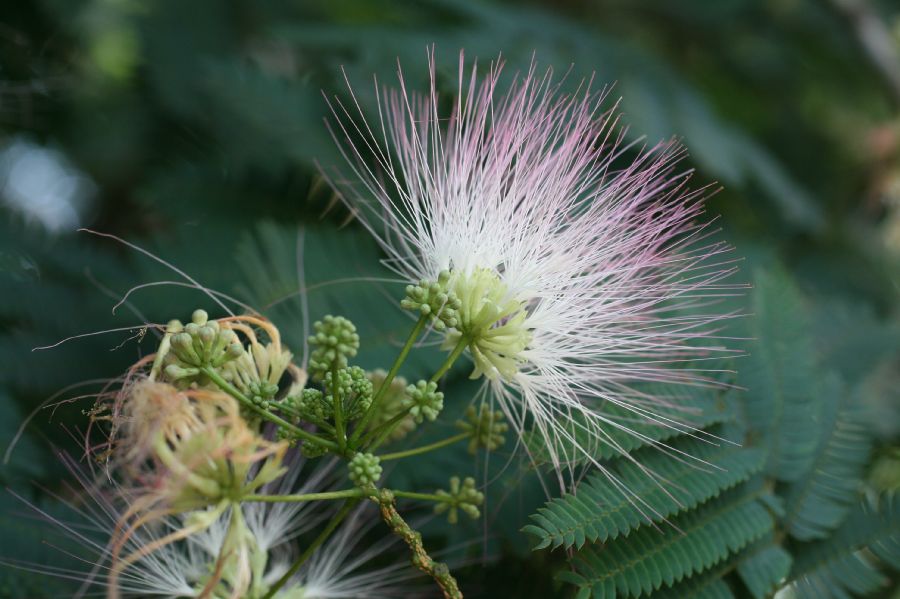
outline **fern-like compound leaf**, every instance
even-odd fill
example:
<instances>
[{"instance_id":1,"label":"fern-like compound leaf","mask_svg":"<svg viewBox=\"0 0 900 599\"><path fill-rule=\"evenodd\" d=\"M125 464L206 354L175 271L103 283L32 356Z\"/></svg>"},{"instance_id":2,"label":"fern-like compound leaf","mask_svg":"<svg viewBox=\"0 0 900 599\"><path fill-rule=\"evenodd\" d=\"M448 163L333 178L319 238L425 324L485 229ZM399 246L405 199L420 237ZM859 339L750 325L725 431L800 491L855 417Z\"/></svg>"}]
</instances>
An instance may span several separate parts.
<instances>
[{"instance_id":1,"label":"fern-like compound leaf","mask_svg":"<svg viewBox=\"0 0 900 599\"><path fill-rule=\"evenodd\" d=\"M793 591L798 599L814 599L843 598L853 594L858 595L870 593L883 587L889 582L880 569L881 564L896 566L900 561L900 501L886 496L877 509L864 502L854 509L841 527L826 539L800 546L793 552L796 557L791 574Z\"/></svg>"},{"instance_id":2,"label":"fern-like compound leaf","mask_svg":"<svg viewBox=\"0 0 900 599\"><path fill-rule=\"evenodd\" d=\"M805 541L823 538L840 525L853 505L858 500L864 469L870 455L871 439L859 407L837 377L829 377L825 382L821 398L826 414L820 433L820 439L813 464L800 479L790 485L786 491L786 502L785 527L794 538Z\"/></svg>"},{"instance_id":3,"label":"fern-like compound leaf","mask_svg":"<svg viewBox=\"0 0 900 599\"><path fill-rule=\"evenodd\" d=\"M694 456L697 460L683 458L679 461L653 447L647 447L634 454L635 462L620 459L613 468L617 478L645 503L639 506L611 485L605 475L599 473L589 476L575 493L551 500L532 517L533 523L523 529L538 538L537 549L548 547L581 547L587 542L601 542L616 538L647 522L648 517L657 522L698 505L746 480L763 467L765 454L760 450L727 444L713 445L706 441L683 435L671 443L671 449L681 455ZM651 477L635 463L653 472L659 480ZM713 428L714 433L720 432L720 428Z\"/></svg>"},{"instance_id":4,"label":"fern-like compound leaf","mask_svg":"<svg viewBox=\"0 0 900 599\"><path fill-rule=\"evenodd\" d=\"M677 530L661 530L648 526L639 528L627 536L602 545L591 545L577 552L572 561L575 571L560 575L562 579L589 589L592 597L642 597L664 586L669 586L714 566L773 530L774 521L770 513L758 498L761 490L750 493L742 486L727 493L698 509L687 512L670 521Z\"/></svg>"},{"instance_id":5,"label":"fern-like compound leaf","mask_svg":"<svg viewBox=\"0 0 900 599\"><path fill-rule=\"evenodd\" d=\"M749 552L737 565L737 572L754 599L764 599L770 596L777 586L785 580L790 570L792 562L792 555L780 546L770 541L758 549Z\"/></svg>"},{"instance_id":6,"label":"fern-like compound leaf","mask_svg":"<svg viewBox=\"0 0 900 599\"><path fill-rule=\"evenodd\" d=\"M819 379L816 372L812 339L807 326L807 307L794 281L780 269L755 273L753 304L754 318L748 320L747 336L754 341L739 370L738 383L746 389L746 411L749 427L762 437L761 444L771 449L767 471L779 480L795 481L805 473L814 459L821 428L819 395L811 382Z\"/></svg>"}]
</instances>

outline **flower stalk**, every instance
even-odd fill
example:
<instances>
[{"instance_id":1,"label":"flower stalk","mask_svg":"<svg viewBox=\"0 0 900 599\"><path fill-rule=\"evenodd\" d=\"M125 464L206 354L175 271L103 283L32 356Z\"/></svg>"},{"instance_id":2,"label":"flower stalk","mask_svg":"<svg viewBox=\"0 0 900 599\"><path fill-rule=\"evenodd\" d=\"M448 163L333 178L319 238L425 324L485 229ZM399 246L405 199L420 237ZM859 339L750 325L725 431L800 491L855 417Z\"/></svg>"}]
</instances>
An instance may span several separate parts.
<instances>
[{"instance_id":1,"label":"flower stalk","mask_svg":"<svg viewBox=\"0 0 900 599\"><path fill-rule=\"evenodd\" d=\"M217 373L213 368L203 366L200 370L221 389L236 399L244 406L263 418L284 428L301 439L313 442L331 450L339 451L338 444L308 432L284 420L278 416L258 406Z\"/></svg>"},{"instance_id":2,"label":"flower stalk","mask_svg":"<svg viewBox=\"0 0 900 599\"><path fill-rule=\"evenodd\" d=\"M458 358L462 355L469 343L469 339L465 336L461 336L451 352L440 367L433 375L430 380L432 382L438 382L454 364Z\"/></svg>"},{"instance_id":3,"label":"flower stalk","mask_svg":"<svg viewBox=\"0 0 900 599\"><path fill-rule=\"evenodd\" d=\"M445 599L463 599L463 595L459 588L456 580L451 573L447 564L435 561L427 552L423 543L421 534L413 529L403 518L396 509L395 494L386 490L381 492L372 498L379 506L382 518L395 535L401 538L408 546L412 554L412 562L415 567L432 577L441 590Z\"/></svg>"},{"instance_id":4,"label":"flower stalk","mask_svg":"<svg viewBox=\"0 0 900 599\"><path fill-rule=\"evenodd\" d=\"M336 362L332 367L330 375L331 377L334 409L334 434L337 440L338 450L341 454L345 454L347 449L346 445L347 441L345 435L342 411L343 407L342 404L341 391L338 379L338 370Z\"/></svg>"},{"instance_id":5,"label":"flower stalk","mask_svg":"<svg viewBox=\"0 0 900 599\"><path fill-rule=\"evenodd\" d=\"M348 490L299 494L285 494L271 495L249 494L242 497L242 501L249 502L261 502L276 503L280 502L291 503L343 499L358 498L366 495L361 489L346 489Z\"/></svg>"},{"instance_id":6,"label":"flower stalk","mask_svg":"<svg viewBox=\"0 0 900 599\"><path fill-rule=\"evenodd\" d=\"M445 447L470 438L471 434L467 432L463 432L445 439L427 445L401 451L379 455L380 461L396 460L423 454Z\"/></svg>"},{"instance_id":7,"label":"flower stalk","mask_svg":"<svg viewBox=\"0 0 900 599\"><path fill-rule=\"evenodd\" d=\"M374 415L381 406L381 401L409 354L416 341L424 328L428 320L428 315L422 314L416 322L405 343L395 360L381 385L376 391L370 407L359 422L355 431L351 439L351 443L356 443L364 432Z\"/></svg>"}]
</instances>

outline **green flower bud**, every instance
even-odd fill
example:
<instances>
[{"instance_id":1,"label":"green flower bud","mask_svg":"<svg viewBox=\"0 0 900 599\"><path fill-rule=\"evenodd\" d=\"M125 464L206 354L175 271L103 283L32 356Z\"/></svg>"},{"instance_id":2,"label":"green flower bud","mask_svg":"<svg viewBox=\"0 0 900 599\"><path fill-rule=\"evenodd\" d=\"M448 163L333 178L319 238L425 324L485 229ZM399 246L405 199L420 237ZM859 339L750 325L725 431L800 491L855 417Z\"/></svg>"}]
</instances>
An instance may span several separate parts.
<instances>
[{"instance_id":1,"label":"green flower bud","mask_svg":"<svg viewBox=\"0 0 900 599\"><path fill-rule=\"evenodd\" d=\"M228 344L225 354L228 361L236 359L242 355L244 351L241 345L236 340Z\"/></svg>"},{"instance_id":2,"label":"green flower bud","mask_svg":"<svg viewBox=\"0 0 900 599\"><path fill-rule=\"evenodd\" d=\"M417 423L421 423L425 417L430 421L434 421L443 408L443 393L436 390L438 385L434 382L428 382L421 380L415 385L409 385L407 388L407 405L410 406L409 410L410 414L414 417Z\"/></svg>"},{"instance_id":3,"label":"green flower bud","mask_svg":"<svg viewBox=\"0 0 900 599\"><path fill-rule=\"evenodd\" d=\"M182 327L180 322L176 320L170 321L168 329L172 334L169 344L169 352L166 356L166 362L181 369L172 369L166 368L164 372L174 380L179 380L181 384L189 384L195 380L203 382L198 370L194 375L185 374L191 369L199 369L205 367L219 368L228 362L235 360L244 353L235 333L228 329L223 330L217 321L209 321L205 311L197 309L192 316L192 322ZM190 375L195 379L188 380Z\"/></svg>"},{"instance_id":4,"label":"green flower bud","mask_svg":"<svg viewBox=\"0 0 900 599\"><path fill-rule=\"evenodd\" d=\"M164 370L166 376L173 381L176 381L181 379L195 377L199 374L199 370L197 368L189 367L187 368L179 366L176 364L169 364Z\"/></svg>"},{"instance_id":5,"label":"green flower bud","mask_svg":"<svg viewBox=\"0 0 900 599\"><path fill-rule=\"evenodd\" d=\"M349 471L349 477L355 486L362 489L368 489L373 488L380 478L382 473L382 468L378 457L369 453L357 453L350 461L348 465Z\"/></svg>"},{"instance_id":6,"label":"green flower bud","mask_svg":"<svg viewBox=\"0 0 900 599\"><path fill-rule=\"evenodd\" d=\"M493 450L499 448L505 441L504 433L510 428L504 420L504 414L500 411L493 411L485 404L481 404L477 411L473 405L468 407L465 414L465 420L456 421L457 427L471 435L468 451L474 454L479 447Z\"/></svg>"},{"instance_id":7,"label":"green flower bud","mask_svg":"<svg viewBox=\"0 0 900 599\"><path fill-rule=\"evenodd\" d=\"M174 335L171 340L171 346L172 350L181 361L193 365L200 365L201 359L193 347L193 337L187 332L182 332Z\"/></svg>"},{"instance_id":8,"label":"green flower bud","mask_svg":"<svg viewBox=\"0 0 900 599\"><path fill-rule=\"evenodd\" d=\"M459 310L461 306L461 302L454 292L449 290L450 272L442 271L439 275L438 280L434 282L422 280L416 285L407 286L405 292L406 296L401 302L401 307L408 310L417 311L424 315L432 316L433 327L440 331L456 327L459 321Z\"/></svg>"},{"instance_id":9,"label":"green flower bud","mask_svg":"<svg viewBox=\"0 0 900 599\"><path fill-rule=\"evenodd\" d=\"M204 348L211 348L214 341L216 340L217 332L214 328L206 325L200 327L198 334L200 341Z\"/></svg>"},{"instance_id":10,"label":"green flower bud","mask_svg":"<svg viewBox=\"0 0 900 599\"><path fill-rule=\"evenodd\" d=\"M324 446L305 440L302 443L302 452L305 457L310 458L315 458L320 457L328 453L328 449Z\"/></svg>"},{"instance_id":11,"label":"green flower bud","mask_svg":"<svg viewBox=\"0 0 900 599\"><path fill-rule=\"evenodd\" d=\"M471 477L465 478L461 486L459 477L455 476L450 479L450 491L437 490L435 494L445 500L435 505L435 514L441 514L447 511L449 524L454 524L458 523L458 510L461 510L473 519L477 519L481 515L478 507L484 502L484 494L475 488L475 480Z\"/></svg>"},{"instance_id":12,"label":"green flower bud","mask_svg":"<svg viewBox=\"0 0 900 599\"><path fill-rule=\"evenodd\" d=\"M371 404L373 393L373 387L364 370L356 366L349 368L345 368L337 371L338 392L342 402L342 413L347 420L352 420L362 416ZM328 394L328 398L332 405L334 401L334 393L332 377L330 374L325 376L325 389Z\"/></svg>"},{"instance_id":13,"label":"green flower bud","mask_svg":"<svg viewBox=\"0 0 900 599\"><path fill-rule=\"evenodd\" d=\"M300 397L291 398L298 414L302 420L315 423L324 421L331 416L332 410L331 402L326 402L323 393L317 389L307 388L301 392Z\"/></svg>"},{"instance_id":14,"label":"green flower bud","mask_svg":"<svg viewBox=\"0 0 900 599\"><path fill-rule=\"evenodd\" d=\"M337 373L337 395L341 398L342 414L345 421L349 421L359 418L368 410L371 405L373 394L373 387L365 371L357 367L339 369ZM285 399L288 409L294 411L303 420L316 424L320 424L334 417L335 388L330 374L325 377L325 393L315 389L309 388L304 389L298 396Z\"/></svg>"},{"instance_id":15,"label":"green flower bud","mask_svg":"<svg viewBox=\"0 0 900 599\"><path fill-rule=\"evenodd\" d=\"M266 409L270 407L271 400L274 398L278 391L278 386L274 384L264 381L259 382L252 382L248 384L249 397L255 404Z\"/></svg>"}]
</instances>

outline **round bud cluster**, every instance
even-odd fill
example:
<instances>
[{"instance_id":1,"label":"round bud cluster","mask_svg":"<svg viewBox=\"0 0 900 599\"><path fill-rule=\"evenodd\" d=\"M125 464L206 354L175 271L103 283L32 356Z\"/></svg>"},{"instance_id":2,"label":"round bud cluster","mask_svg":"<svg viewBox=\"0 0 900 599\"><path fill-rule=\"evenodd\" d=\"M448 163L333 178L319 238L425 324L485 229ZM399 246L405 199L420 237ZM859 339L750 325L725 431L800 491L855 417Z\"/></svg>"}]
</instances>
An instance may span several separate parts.
<instances>
[{"instance_id":1,"label":"round bud cluster","mask_svg":"<svg viewBox=\"0 0 900 599\"><path fill-rule=\"evenodd\" d=\"M345 368L337 371L337 379L338 391L342 404L342 411L345 418L351 420L362 416L371 404L373 395L373 386L366 373L362 368L355 367ZM325 390L329 395L328 401L333 405L333 398L334 394L332 382L332 376L325 376Z\"/></svg>"},{"instance_id":2,"label":"round bud cluster","mask_svg":"<svg viewBox=\"0 0 900 599\"><path fill-rule=\"evenodd\" d=\"M340 397L343 417L347 420L352 420L360 417L369 409L373 396L373 386L366 373L363 369L356 367L339 369L336 374L338 395ZM314 388L306 388L297 396L286 398L285 403L287 408L295 412L303 420L316 424L320 424L334 417L334 397L332 379L332 375L326 375L325 380L325 393Z\"/></svg>"},{"instance_id":3,"label":"round bud cluster","mask_svg":"<svg viewBox=\"0 0 900 599\"><path fill-rule=\"evenodd\" d=\"M473 405L467 408L464 420L457 421L457 426L463 431L471 434L468 451L474 454L479 447L494 450L501 446L505 441L504 433L508 430L509 426L504 420L504 414L500 411L493 411L485 404L481 404L477 411Z\"/></svg>"},{"instance_id":4,"label":"round bud cluster","mask_svg":"<svg viewBox=\"0 0 900 599\"><path fill-rule=\"evenodd\" d=\"M164 372L170 380L188 384L200 376L200 368L205 367L219 368L226 363L240 357L244 351L234 331L227 329L221 329L218 322L214 320L210 321L205 310L196 310L192 316L192 322L182 327L176 322L170 323L171 339L167 365Z\"/></svg>"},{"instance_id":5,"label":"round bud cluster","mask_svg":"<svg viewBox=\"0 0 900 599\"><path fill-rule=\"evenodd\" d=\"M289 402L292 403L301 419L310 422L316 423L323 422L330 417L332 407L330 403L326 401L322 392L316 389L305 388L298 397L287 398Z\"/></svg>"},{"instance_id":6,"label":"round bud cluster","mask_svg":"<svg viewBox=\"0 0 900 599\"><path fill-rule=\"evenodd\" d=\"M315 458L320 457L328 453L327 447L307 440L302 441L302 454L307 458Z\"/></svg>"},{"instance_id":7,"label":"round bud cluster","mask_svg":"<svg viewBox=\"0 0 900 599\"><path fill-rule=\"evenodd\" d=\"M401 302L401 308L418 311L422 314L432 317L434 329L441 331L456 327L459 322L459 310L462 306L459 298L447 288L451 277L449 271L442 271L439 275L438 280L431 282L423 280L419 281L418 285L408 285L405 290L406 296Z\"/></svg>"},{"instance_id":8,"label":"round bud cluster","mask_svg":"<svg viewBox=\"0 0 900 599\"><path fill-rule=\"evenodd\" d=\"M348 465L349 471L349 477L355 486L362 489L368 489L374 487L381 477L382 471L379 458L373 454L367 453L357 453L350 461Z\"/></svg>"},{"instance_id":9,"label":"round bud cluster","mask_svg":"<svg viewBox=\"0 0 900 599\"><path fill-rule=\"evenodd\" d=\"M347 358L356 356L359 346L359 336L356 331L355 325L346 318L329 315L322 320L313 323L315 334L308 338L309 343L315 348L311 353L309 363L309 370L313 379L321 381L333 367L343 368L347 367Z\"/></svg>"},{"instance_id":10,"label":"round bud cluster","mask_svg":"<svg viewBox=\"0 0 900 599\"><path fill-rule=\"evenodd\" d=\"M278 385L264 381L254 382L249 383L248 388L250 398L255 404L265 408L269 408L270 401L275 397L279 390Z\"/></svg>"},{"instance_id":11,"label":"round bud cluster","mask_svg":"<svg viewBox=\"0 0 900 599\"><path fill-rule=\"evenodd\" d=\"M447 512L449 524L454 524L458 523L458 510L461 510L474 519L480 517L480 511L478 507L484 502L484 494L475 488L475 479L467 476L460 485L460 478L455 476L450 479L450 491L438 490L435 494L444 500L435 506L435 513L440 514Z\"/></svg>"},{"instance_id":12,"label":"round bud cluster","mask_svg":"<svg viewBox=\"0 0 900 599\"><path fill-rule=\"evenodd\" d=\"M416 423L422 423L425 417L430 421L434 421L443 408L443 393L437 390L437 383L421 380L414 385L409 385L406 390L407 392L407 404L409 406L409 412L415 419Z\"/></svg>"}]
</instances>

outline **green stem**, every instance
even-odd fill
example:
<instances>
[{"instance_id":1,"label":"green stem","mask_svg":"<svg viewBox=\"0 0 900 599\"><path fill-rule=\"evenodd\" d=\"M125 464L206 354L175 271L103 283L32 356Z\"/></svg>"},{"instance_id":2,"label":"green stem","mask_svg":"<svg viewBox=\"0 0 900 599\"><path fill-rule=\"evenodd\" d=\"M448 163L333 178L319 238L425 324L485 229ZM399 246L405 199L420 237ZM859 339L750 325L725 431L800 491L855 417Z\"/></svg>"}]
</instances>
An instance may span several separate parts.
<instances>
[{"instance_id":1,"label":"green stem","mask_svg":"<svg viewBox=\"0 0 900 599\"><path fill-rule=\"evenodd\" d=\"M334 409L335 436L337 440L339 451L344 455L346 448L346 440L343 423L342 414L342 399L340 395L340 390L338 380L338 373L337 362L332 367L331 373L332 393Z\"/></svg>"},{"instance_id":2,"label":"green stem","mask_svg":"<svg viewBox=\"0 0 900 599\"><path fill-rule=\"evenodd\" d=\"M383 382L377 391L368 409L358 424L350 441L352 447L357 442L376 413L382 399L388 389L396 376L409 353L425 326L430 316L423 314L419 318Z\"/></svg>"},{"instance_id":3,"label":"green stem","mask_svg":"<svg viewBox=\"0 0 900 599\"><path fill-rule=\"evenodd\" d=\"M308 414L303 419L319 428L320 428L334 435L336 433L334 426L322 420L310 418ZM289 415L297 418L301 418L301 413L295 408L279 403L278 406L278 410Z\"/></svg>"},{"instance_id":4,"label":"green stem","mask_svg":"<svg viewBox=\"0 0 900 599\"><path fill-rule=\"evenodd\" d=\"M397 424L407 417L409 413L409 409L405 409L393 417L388 421L369 432L360 442L360 446L364 447L371 443L373 439L378 438L378 444L383 441L383 438L386 438Z\"/></svg>"},{"instance_id":5,"label":"green stem","mask_svg":"<svg viewBox=\"0 0 900 599\"><path fill-rule=\"evenodd\" d=\"M331 450L338 450L338 446L333 442L308 432L290 423L258 406L227 381L220 376L215 370L205 365L199 369L221 389L252 410L264 418L290 431L300 438L325 447Z\"/></svg>"},{"instance_id":6,"label":"green stem","mask_svg":"<svg viewBox=\"0 0 900 599\"><path fill-rule=\"evenodd\" d=\"M354 498L364 497L365 493L361 490L357 488L338 491L301 494L285 495L255 495L253 494L242 496L241 501L267 502L271 503L280 502L300 502L326 500Z\"/></svg>"},{"instance_id":7,"label":"green stem","mask_svg":"<svg viewBox=\"0 0 900 599\"><path fill-rule=\"evenodd\" d=\"M431 382L437 382L452 366L468 345L468 339L462 336L459 341L451 353L435 374L430 379ZM391 433L396 426L405 416L407 412L402 412L394 417L380 428L380 432L375 431L366 437L370 439L377 434L377 438L369 447L370 451L380 446Z\"/></svg>"},{"instance_id":8,"label":"green stem","mask_svg":"<svg viewBox=\"0 0 900 599\"><path fill-rule=\"evenodd\" d=\"M308 422L315 424L315 426L321 429L334 435L337 433L335 427L324 421L316 419L316 420L309 419Z\"/></svg>"},{"instance_id":9,"label":"green stem","mask_svg":"<svg viewBox=\"0 0 900 599\"><path fill-rule=\"evenodd\" d=\"M417 500L432 501L445 503L448 502L452 502L456 499L449 495L441 496L433 494L400 491L392 490L393 495L397 497Z\"/></svg>"},{"instance_id":10,"label":"green stem","mask_svg":"<svg viewBox=\"0 0 900 599\"><path fill-rule=\"evenodd\" d=\"M457 344L451 353L435 374L431 377L430 382L436 382L440 380L453 365L463 352L468 345L469 340L466 336L462 336Z\"/></svg>"},{"instance_id":11,"label":"green stem","mask_svg":"<svg viewBox=\"0 0 900 599\"><path fill-rule=\"evenodd\" d=\"M161 341L152 365L148 378L152 381L154 381L162 369L163 362L170 348L172 333L167 325L166 331Z\"/></svg>"},{"instance_id":12,"label":"green stem","mask_svg":"<svg viewBox=\"0 0 900 599\"><path fill-rule=\"evenodd\" d=\"M392 419L368 435L366 439L371 439L378 435L375 441L371 443L368 449L373 450L381 445L408 412L408 411L394 416ZM437 382L448 371L463 352L468 345L468 338L463 335L451 353L435 374L431 377L430 382Z\"/></svg>"},{"instance_id":13,"label":"green stem","mask_svg":"<svg viewBox=\"0 0 900 599\"><path fill-rule=\"evenodd\" d=\"M385 454L378 456L381 461L400 459L425 453L448 446L470 437L470 432L463 432L440 441L428 445L397 452ZM401 496L401 492L395 492L396 495Z\"/></svg>"},{"instance_id":14,"label":"green stem","mask_svg":"<svg viewBox=\"0 0 900 599\"><path fill-rule=\"evenodd\" d=\"M347 500L338 513L329 521L324 530L320 533L297 559L285 573L268 591L261 599L272 599L275 595L296 573L302 566L314 553L323 542L330 536L351 510L358 502L359 498L354 498Z\"/></svg>"},{"instance_id":15,"label":"green stem","mask_svg":"<svg viewBox=\"0 0 900 599\"><path fill-rule=\"evenodd\" d=\"M308 415L302 416L298 410L283 404L278 404L278 410L296 418L301 418L321 429L333 435L336 433L335 427L323 420L313 418Z\"/></svg>"}]
</instances>

